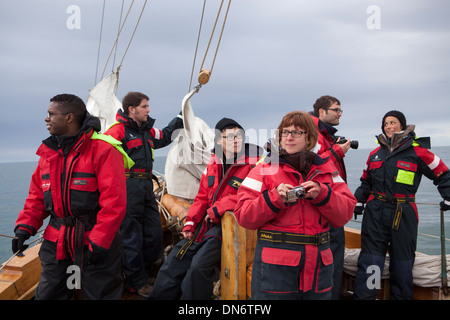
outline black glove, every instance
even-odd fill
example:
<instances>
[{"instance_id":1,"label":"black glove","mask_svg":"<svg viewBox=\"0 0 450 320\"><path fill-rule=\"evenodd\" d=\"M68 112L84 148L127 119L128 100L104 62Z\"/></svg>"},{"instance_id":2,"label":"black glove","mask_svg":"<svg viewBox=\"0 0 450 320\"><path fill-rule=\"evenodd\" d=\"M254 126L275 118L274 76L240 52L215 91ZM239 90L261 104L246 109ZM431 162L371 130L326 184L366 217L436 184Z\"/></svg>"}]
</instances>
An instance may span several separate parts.
<instances>
[{"instance_id":1,"label":"black glove","mask_svg":"<svg viewBox=\"0 0 450 320\"><path fill-rule=\"evenodd\" d=\"M29 247L23 243L30 238L31 234L27 231L18 228L15 233L15 237L17 237L12 240L12 248L13 254L15 254L20 250L19 254L20 254Z\"/></svg>"},{"instance_id":2,"label":"black glove","mask_svg":"<svg viewBox=\"0 0 450 320\"><path fill-rule=\"evenodd\" d=\"M358 202L355 207L354 212L354 219L357 220L357 216L360 215L362 215L364 211L365 204L361 203Z\"/></svg>"},{"instance_id":3,"label":"black glove","mask_svg":"<svg viewBox=\"0 0 450 320\"><path fill-rule=\"evenodd\" d=\"M450 210L450 204L449 206L450 201L449 201L444 200L440 202L440 208L443 212L444 211Z\"/></svg>"},{"instance_id":4,"label":"black glove","mask_svg":"<svg viewBox=\"0 0 450 320\"><path fill-rule=\"evenodd\" d=\"M95 265L100 264L105 261L105 260L107 256L107 250L91 242L91 245L89 249L88 256L88 260L89 264Z\"/></svg>"}]
</instances>

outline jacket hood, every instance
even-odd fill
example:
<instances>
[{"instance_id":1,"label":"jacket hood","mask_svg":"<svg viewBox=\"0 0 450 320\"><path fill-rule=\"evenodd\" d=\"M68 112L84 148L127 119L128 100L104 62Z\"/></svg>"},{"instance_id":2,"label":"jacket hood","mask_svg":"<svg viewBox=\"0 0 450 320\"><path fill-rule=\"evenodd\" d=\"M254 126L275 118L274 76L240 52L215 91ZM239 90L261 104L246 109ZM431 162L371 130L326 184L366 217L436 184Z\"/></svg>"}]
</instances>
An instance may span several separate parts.
<instances>
[{"instance_id":1,"label":"jacket hood","mask_svg":"<svg viewBox=\"0 0 450 320\"><path fill-rule=\"evenodd\" d=\"M86 112L86 116L81 129L80 128L80 132L85 132L90 130L91 127L94 131L99 132L101 129L101 123L99 118L90 114L87 110Z\"/></svg>"},{"instance_id":2,"label":"jacket hood","mask_svg":"<svg viewBox=\"0 0 450 320\"><path fill-rule=\"evenodd\" d=\"M377 141L378 139L379 144L384 146L391 152L397 148L404 143L407 139L413 140L415 137L415 125L407 125L405 130L403 131L397 132L393 134L392 138L389 138L383 133L377 136Z\"/></svg>"}]
</instances>

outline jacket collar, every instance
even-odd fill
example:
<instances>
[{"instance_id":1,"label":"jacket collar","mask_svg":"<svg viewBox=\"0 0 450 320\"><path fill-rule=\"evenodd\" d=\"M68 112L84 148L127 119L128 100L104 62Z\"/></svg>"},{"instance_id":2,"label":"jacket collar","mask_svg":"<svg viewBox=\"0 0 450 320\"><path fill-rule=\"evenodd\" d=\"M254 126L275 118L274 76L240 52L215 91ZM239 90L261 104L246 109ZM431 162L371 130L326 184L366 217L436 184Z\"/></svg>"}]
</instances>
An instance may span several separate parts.
<instances>
[{"instance_id":1,"label":"jacket collar","mask_svg":"<svg viewBox=\"0 0 450 320\"><path fill-rule=\"evenodd\" d=\"M244 152L242 152L237 156L235 162L234 160L233 164L245 164L249 163L249 158L256 157L254 158L260 157L264 153L264 149L254 144L249 143L245 143L244 146ZM210 150L214 156L216 164L217 163L223 164L224 155L217 155L216 150L218 153L221 152L221 148L217 148L217 144L214 149Z\"/></svg>"},{"instance_id":2,"label":"jacket collar","mask_svg":"<svg viewBox=\"0 0 450 320\"><path fill-rule=\"evenodd\" d=\"M276 152L269 152L265 158L264 157L264 162L269 163L275 163L284 164L288 165L287 161L283 157L279 155L279 153L275 151ZM318 166L319 166L323 164L327 161L329 157L323 158L316 153L315 152L315 157L313 161L313 165Z\"/></svg>"},{"instance_id":3,"label":"jacket collar","mask_svg":"<svg viewBox=\"0 0 450 320\"><path fill-rule=\"evenodd\" d=\"M403 131L392 134L394 135L390 139L383 133L377 136L377 139L380 145L384 146L390 153L402 146L409 146L412 144L415 137L415 125L408 125L406 129Z\"/></svg>"},{"instance_id":4,"label":"jacket collar","mask_svg":"<svg viewBox=\"0 0 450 320\"><path fill-rule=\"evenodd\" d=\"M86 112L85 119L81 128L78 133L74 136L51 136L46 139L42 141L43 144L54 151L59 151L62 147L65 155L72 149L78 151L81 146L85 140L86 137L90 138L94 131L100 131L101 127L100 121L98 117L93 116ZM40 147L37 153L39 155L43 155Z\"/></svg>"},{"instance_id":5,"label":"jacket collar","mask_svg":"<svg viewBox=\"0 0 450 320\"><path fill-rule=\"evenodd\" d=\"M325 132L329 134L330 136L334 137L334 136L338 130L334 127L327 124L321 120L317 117L313 115L311 115L312 118L318 128L320 132Z\"/></svg>"},{"instance_id":6,"label":"jacket collar","mask_svg":"<svg viewBox=\"0 0 450 320\"><path fill-rule=\"evenodd\" d=\"M134 129L137 131L147 131L154 127L153 126L156 120L148 116L147 121L143 123L139 126L136 121L135 121L130 117L123 112L120 108L117 112L116 116L116 120L120 123L121 123Z\"/></svg>"}]
</instances>

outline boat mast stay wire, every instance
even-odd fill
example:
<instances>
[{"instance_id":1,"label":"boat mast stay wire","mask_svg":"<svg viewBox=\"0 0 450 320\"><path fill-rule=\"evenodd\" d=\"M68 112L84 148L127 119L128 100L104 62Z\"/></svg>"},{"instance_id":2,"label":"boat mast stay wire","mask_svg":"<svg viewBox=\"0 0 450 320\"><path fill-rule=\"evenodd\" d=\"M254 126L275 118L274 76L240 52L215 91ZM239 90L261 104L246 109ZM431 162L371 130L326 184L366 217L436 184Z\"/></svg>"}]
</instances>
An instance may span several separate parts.
<instances>
[{"instance_id":1,"label":"boat mast stay wire","mask_svg":"<svg viewBox=\"0 0 450 320\"><path fill-rule=\"evenodd\" d=\"M119 19L118 28L118 34L117 38L119 37L120 29L120 27L122 23L122 18L124 6L124 0L122 0L121 10ZM114 55L112 65L112 69L114 70L115 63L117 51L118 45L118 43L116 42L114 51Z\"/></svg>"},{"instance_id":2,"label":"boat mast stay wire","mask_svg":"<svg viewBox=\"0 0 450 320\"><path fill-rule=\"evenodd\" d=\"M117 45L119 37L124 27L130 12L134 4L134 0L133 0L130 5L128 9L124 19L117 34L116 38L111 49L104 67L101 78L103 78L108 64L113 52L117 49ZM127 46L120 62L119 67L119 69L124 60L132 41L142 16L147 3L147 0L145 0L145 1L142 8L137 22L134 29ZM99 50L98 55L100 52L100 44L99 46ZM96 76L96 84L97 82L97 74ZM102 24L102 29L103 27L103 22Z\"/></svg>"},{"instance_id":3,"label":"boat mast stay wire","mask_svg":"<svg viewBox=\"0 0 450 320\"><path fill-rule=\"evenodd\" d=\"M142 16L147 2L147 0L145 0L144 4L137 22L132 34L132 35L125 51L121 61L119 65L120 66L124 60L128 50L134 37L136 31Z\"/></svg>"},{"instance_id":4,"label":"boat mast stay wire","mask_svg":"<svg viewBox=\"0 0 450 320\"><path fill-rule=\"evenodd\" d=\"M105 2L106 0L103 1L103 6L101 24L100 31L98 48L97 59L96 70L95 81L94 85L97 84L97 80L99 61L100 53L101 43L103 28L104 17L105 7Z\"/></svg>"}]
</instances>

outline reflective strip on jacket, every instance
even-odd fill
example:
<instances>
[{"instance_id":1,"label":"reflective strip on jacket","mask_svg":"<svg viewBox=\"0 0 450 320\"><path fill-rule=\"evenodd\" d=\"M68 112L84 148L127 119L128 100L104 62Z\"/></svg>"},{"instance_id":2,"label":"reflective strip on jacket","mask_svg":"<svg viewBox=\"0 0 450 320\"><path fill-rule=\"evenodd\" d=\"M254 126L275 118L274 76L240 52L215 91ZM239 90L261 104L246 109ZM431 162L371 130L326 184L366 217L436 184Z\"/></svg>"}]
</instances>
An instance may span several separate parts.
<instances>
[{"instance_id":1,"label":"reflective strip on jacket","mask_svg":"<svg viewBox=\"0 0 450 320\"><path fill-rule=\"evenodd\" d=\"M293 204L285 204L276 189L281 183L290 184L294 186L300 185L303 181L301 174L289 165L281 160L280 162L268 163L269 158L257 165L244 180L238 193L238 202L236 206L235 215L239 224L245 228L285 232L296 234L313 235L329 231L329 224L335 227L343 226L351 219L356 201L343 179L339 175L334 165L329 161L317 156L306 178L320 184L321 190L314 200L302 199ZM307 291L312 289L314 271L317 263L318 247L314 245L305 245L305 261L303 270L299 286L299 290ZM329 254L326 259L333 259Z\"/></svg>"},{"instance_id":2,"label":"reflective strip on jacket","mask_svg":"<svg viewBox=\"0 0 450 320\"><path fill-rule=\"evenodd\" d=\"M401 144L390 153L386 146L382 144L370 153L361 177L361 185L355 190L355 196L359 203L368 203L375 198L371 193L380 193L390 197L414 197L420 185L422 174L433 181L442 197L449 202L450 198L450 171L443 161L436 155L429 150L430 144L429 138L416 138L413 131L401 142ZM416 203L409 203L415 211L418 220L418 215Z\"/></svg>"},{"instance_id":3,"label":"reflective strip on jacket","mask_svg":"<svg viewBox=\"0 0 450 320\"><path fill-rule=\"evenodd\" d=\"M91 139L94 131L91 129L82 133L65 158L61 150L55 150L49 147L45 142L39 147L37 154L40 158L37 167L32 176L28 197L25 202L24 208L20 213L16 223L16 228L25 229L33 235L40 229L43 224L44 219L51 215L50 222L44 233L44 239L58 243L56 260L66 258L65 244L68 244L70 250L76 250L70 244L74 242L74 235L70 234L70 227L55 223L56 219L66 217L85 217L87 221L87 228L84 234L84 244L91 242L105 249L109 249L125 214L126 206L126 192L123 156L110 144L104 141L96 139Z\"/></svg>"},{"instance_id":4,"label":"reflective strip on jacket","mask_svg":"<svg viewBox=\"0 0 450 320\"><path fill-rule=\"evenodd\" d=\"M111 136L122 143L122 147L128 155L135 163L131 171L135 168L140 169L145 169L145 173L151 173L153 169L154 154L153 150L167 146L172 142L172 134L178 129L183 128L183 123L181 118L175 117L166 127L161 130L153 127L155 120L149 117L147 121L140 126L138 126L136 122L125 114L122 110L118 110L116 117L117 122L112 125L104 134Z\"/></svg>"},{"instance_id":5,"label":"reflective strip on jacket","mask_svg":"<svg viewBox=\"0 0 450 320\"><path fill-rule=\"evenodd\" d=\"M205 216L205 212L211 218L212 222L218 224L223 214L227 211L234 211L237 201L237 192L245 178L253 167L255 166L259 159L259 155L249 155L249 148L256 148L261 152L263 151L256 146L245 144L246 152L230 166L223 177L222 169L223 165L221 160L217 156L213 154L201 179L198 193L188 213L183 231L188 231L195 232L195 230ZM203 229L199 231L196 240L200 241L203 235L206 231L206 224L203 224Z\"/></svg>"}]
</instances>

